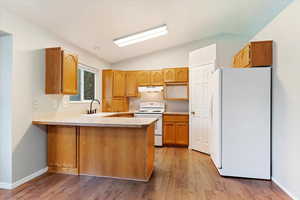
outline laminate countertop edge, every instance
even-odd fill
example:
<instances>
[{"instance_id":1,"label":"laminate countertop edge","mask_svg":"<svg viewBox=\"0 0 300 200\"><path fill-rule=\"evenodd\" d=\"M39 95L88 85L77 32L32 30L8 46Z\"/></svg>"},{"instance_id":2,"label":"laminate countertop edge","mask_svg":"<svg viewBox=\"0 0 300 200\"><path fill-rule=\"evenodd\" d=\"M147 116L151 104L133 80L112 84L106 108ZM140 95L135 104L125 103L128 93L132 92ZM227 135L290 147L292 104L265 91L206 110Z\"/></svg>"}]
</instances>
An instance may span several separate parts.
<instances>
[{"instance_id":1,"label":"laminate countertop edge","mask_svg":"<svg viewBox=\"0 0 300 200\"><path fill-rule=\"evenodd\" d=\"M94 123L81 123L63 122L52 122L40 121L36 120L31 122L33 123L31 124L36 125L41 125L66 126L70 126L87 127L107 127L114 128L112 127L119 128L143 128L149 126L157 121L157 120L152 121L154 122L143 124L112 124Z\"/></svg>"},{"instance_id":2,"label":"laminate countertop edge","mask_svg":"<svg viewBox=\"0 0 300 200\"><path fill-rule=\"evenodd\" d=\"M189 112L165 112L162 114L167 115L189 115Z\"/></svg>"},{"instance_id":3,"label":"laminate countertop edge","mask_svg":"<svg viewBox=\"0 0 300 200\"><path fill-rule=\"evenodd\" d=\"M46 117L34 119L32 120L32 124L35 125L47 125L68 126L76 126L97 127L110 127L139 128L146 127L154 123L159 119L155 118L141 118L119 117L103 117L97 116L93 117L87 116L81 116L77 117Z\"/></svg>"}]
</instances>

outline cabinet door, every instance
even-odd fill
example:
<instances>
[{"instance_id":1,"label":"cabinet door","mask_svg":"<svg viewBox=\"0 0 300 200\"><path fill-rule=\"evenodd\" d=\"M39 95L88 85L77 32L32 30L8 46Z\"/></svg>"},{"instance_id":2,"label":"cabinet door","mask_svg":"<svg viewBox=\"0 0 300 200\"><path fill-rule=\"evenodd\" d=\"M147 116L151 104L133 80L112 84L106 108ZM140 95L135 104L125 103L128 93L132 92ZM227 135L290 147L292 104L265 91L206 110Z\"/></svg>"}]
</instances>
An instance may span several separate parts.
<instances>
[{"instance_id":1,"label":"cabinet door","mask_svg":"<svg viewBox=\"0 0 300 200\"><path fill-rule=\"evenodd\" d=\"M48 126L48 166L51 167L57 168L57 172L59 169L68 168L73 169L77 168L77 138L76 127L58 126Z\"/></svg>"},{"instance_id":2,"label":"cabinet door","mask_svg":"<svg viewBox=\"0 0 300 200\"><path fill-rule=\"evenodd\" d=\"M250 47L251 54L250 57L251 61L251 65L252 67L263 66L271 66L273 63L273 41L260 41L256 42L251 42Z\"/></svg>"},{"instance_id":3,"label":"cabinet door","mask_svg":"<svg viewBox=\"0 0 300 200\"><path fill-rule=\"evenodd\" d=\"M249 67L250 65L250 45L246 45L248 46L244 47L240 54L240 67Z\"/></svg>"},{"instance_id":4,"label":"cabinet door","mask_svg":"<svg viewBox=\"0 0 300 200\"><path fill-rule=\"evenodd\" d=\"M188 124L186 123L176 123L175 126L175 141L176 145L188 146L189 140L189 133L188 135L189 131Z\"/></svg>"},{"instance_id":5,"label":"cabinet door","mask_svg":"<svg viewBox=\"0 0 300 200\"><path fill-rule=\"evenodd\" d=\"M149 86L150 84L150 75L151 77L150 71L138 71L137 74L137 81L139 86Z\"/></svg>"},{"instance_id":6,"label":"cabinet door","mask_svg":"<svg viewBox=\"0 0 300 200\"><path fill-rule=\"evenodd\" d=\"M113 74L113 97L124 97L126 93L126 73L123 71L114 71Z\"/></svg>"},{"instance_id":7,"label":"cabinet door","mask_svg":"<svg viewBox=\"0 0 300 200\"><path fill-rule=\"evenodd\" d=\"M105 98L104 100L103 98L102 105L102 111L105 112L112 112L112 98Z\"/></svg>"},{"instance_id":8,"label":"cabinet door","mask_svg":"<svg viewBox=\"0 0 300 200\"><path fill-rule=\"evenodd\" d=\"M176 74L175 76L176 73L174 68L168 68L163 70L164 82L175 82L176 80L176 76L175 78Z\"/></svg>"},{"instance_id":9,"label":"cabinet door","mask_svg":"<svg viewBox=\"0 0 300 200\"><path fill-rule=\"evenodd\" d=\"M78 62L78 57L74 55L63 52L62 51L63 57L62 78L62 93L65 94L73 95L78 93L77 86L78 88L77 84Z\"/></svg>"},{"instance_id":10,"label":"cabinet door","mask_svg":"<svg viewBox=\"0 0 300 200\"><path fill-rule=\"evenodd\" d=\"M45 69L46 73L45 80L46 78L45 85L45 90L46 94L61 94L62 90L62 80L61 82L62 76L62 56L61 49L62 48L59 47L55 48L47 48L45 54L46 52L46 64Z\"/></svg>"},{"instance_id":11,"label":"cabinet door","mask_svg":"<svg viewBox=\"0 0 300 200\"><path fill-rule=\"evenodd\" d=\"M102 73L102 97L105 98L112 98L113 93L112 95L113 79L113 71L111 70L103 70Z\"/></svg>"},{"instance_id":12,"label":"cabinet door","mask_svg":"<svg viewBox=\"0 0 300 200\"><path fill-rule=\"evenodd\" d=\"M154 70L156 71L151 71L151 85L155 86L159 86L164 84L163 76L163 72L160 70Z\"/></svg>"},{"instance_id":13,"label":"cabinet door","mask_svg":"<svg viewBox=\"0 0 300 200\"><path fill-rule=\"evenodd\" d=\"M126 73L126 96L131 97L136 97L138 95L137 88L137 72L133 71L129 71L127 72Z\"/></svg>"},{"instance_id":14,"label":"cabinet door","mask_svg":"<svg viewBox=\"0 0 300 200\"><path fill-rule=\"evenodd\" d=\"M188 68L176 68L175 71L176 72L175 76L176 82L188 82Z\"/></svg>"},{"instance_id":15,"label":"cabinet door","mask_svg":"<svg viewBox=\"0 0 300 200\"><path fill-rule=\"evenodd\" d=\"M175 124L172 122L164 122L164 134L163 132L164 138L164 144L175 144Z\"/></svg>"},{"instance_id":16,"label":"cabinet door","mask_svg":"<svg viewBox=\"0 0 300 200\"><path fill-rule=\"evenodd\" d=\"M126 98L113 98L112 101L111 111L114 112L124 112L128 111L128 99Z\"/></svg>"}]
</instances>

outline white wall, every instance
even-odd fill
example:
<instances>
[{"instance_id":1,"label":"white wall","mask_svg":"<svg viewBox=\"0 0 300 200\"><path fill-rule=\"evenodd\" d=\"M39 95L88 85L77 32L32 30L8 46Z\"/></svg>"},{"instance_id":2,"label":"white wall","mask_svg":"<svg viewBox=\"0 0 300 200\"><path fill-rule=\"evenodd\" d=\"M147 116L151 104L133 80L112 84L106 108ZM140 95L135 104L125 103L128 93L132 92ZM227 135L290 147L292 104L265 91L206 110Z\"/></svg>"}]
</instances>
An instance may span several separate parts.
<instances>
[{"instance_id":1,"label":"white wall","mask_svg":"<svg viewBox=\"0 0 300 200\"><path fill-rule=\"evenodd\" d=\"M0 182L10 182L12 179L12 157L11 146L12 140L11 131L12 119L11 113L12 109L11 100L11 85L6 83L11 82L12 62L12 37L9 35L5 35L0 32Z\"/></svg>"},{"instance_id":2,"label":"white wall","mask_svg":"<svg viewBox=\"0 0 300 200\"><path fill-rule=\"evenodd\" d=\"M119 69L126 69L130 70L139 69L154 69L166 67L174 67L178 66L180 67L184 66L188 66L188 56L191 51L217 43L218 48L218 55L219 65L223 66L227 66L231 65L232 61L232 57L244 44L249 38L245 36L234 35L230 34L222 34L216 36L197 41L192 42L187 44L164 50L145 55L115 63L112 64L112 68Z\"/></svg>"},{"instance_id":3,"label":"white wall","mask_svg":"<svg viewBox=\"0 0 300 200\"><path fill-rule=\"evenodd\" d=\"M12 34L13 40L13 52L12 81L6 84L11 84L11 90L12 96L11 100L12 108L12 128L11 132L12 136L12 149L13 154L12 171L12 183L35 172L46 167L46 140L45 127L31 126L32 118L38 113L46 113L50 112L59 113L63 111L81 111L87 107L87 105L80 106L76 105L67 105L63 103L65 97L51 95L47 96L44 93L44 82L45 55L44 48L49 47L61 46L79 55L79 61L87 65L99 68L109 67L109 64L82 50L64 41L60 38L37 26L9 12L0 9L0 30ZM33 102L37 103L37 106L33 106ZM1 182L7 180L0 180Z\"/></svg>"},{"instance_id":4,"label":"white wall","mask_svg":"<svg viewBox=\"0 0 300 200\"><path fill-rule=\"evenodd\" d=\"M188 58L190 52L196 49L202 48L212 44L217 44L217 63L221 66L230 66L232 63L232 58L235 53L240 49L249 38L244 36L240 36L229 34L220 35L193 42L187 44L164 50L145 55L115 63L112 64L112 68L116 69L125 70L137 70L156 69L160 69L168 67L187 67L189 59ZM188 111L188 101L166 101L167 111ZM138 109L139 99L135 98L130 98L130 109Z\"/></svg>"},{"instance_id":5,"label":"white wall","mask_svg":"<svg viewBox=\"0 0 300 200\"><path fill-rule=\"evenodd\" d=\"M296 199L300 199L300 140L299 125L300 119L299 115L300 111L300 68L299 64L300 52L300 25L299 21L300 15L300 1L294 1L268 25L261 30L252 40L274 40L274 55L273 78L273 136L272 140L273 148L273 159L272 157L273 177L274 181L276 182Z\"/></svg>"}]
</instances>

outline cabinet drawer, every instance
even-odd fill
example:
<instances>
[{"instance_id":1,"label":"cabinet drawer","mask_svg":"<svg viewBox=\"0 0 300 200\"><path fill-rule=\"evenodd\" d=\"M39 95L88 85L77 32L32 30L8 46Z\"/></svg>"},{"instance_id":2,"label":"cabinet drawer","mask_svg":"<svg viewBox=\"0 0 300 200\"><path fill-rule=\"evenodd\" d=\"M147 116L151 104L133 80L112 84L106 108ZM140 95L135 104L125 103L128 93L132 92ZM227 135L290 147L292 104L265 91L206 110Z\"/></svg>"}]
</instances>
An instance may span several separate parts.
<instances>
[{"instance_id":1,"label":"cabinet drawer","mask_svg":"<svg viewBox=\"0 0 300 200\"><path fill-rule=\"evenodd\" d=\"M172 122L185 122L189 121L189 116L187 115L164 115L164 121L169 122L167 121Z\"/></svg>"}]
</instances>

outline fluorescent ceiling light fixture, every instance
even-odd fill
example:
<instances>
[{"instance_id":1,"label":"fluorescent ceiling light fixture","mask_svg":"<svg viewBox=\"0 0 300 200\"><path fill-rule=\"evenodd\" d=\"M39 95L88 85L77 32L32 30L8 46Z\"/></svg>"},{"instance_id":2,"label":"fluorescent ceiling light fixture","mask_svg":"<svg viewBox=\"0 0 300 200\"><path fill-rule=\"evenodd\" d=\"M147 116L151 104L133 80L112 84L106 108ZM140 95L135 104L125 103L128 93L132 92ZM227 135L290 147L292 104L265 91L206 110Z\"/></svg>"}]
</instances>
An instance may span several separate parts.
<instances>
[{"instance_id":1,"label":"fluorescent ceiling light fixture","mask_svg":"<svg viewBox=\"0 0 300 200\"><path fill-rule=\"evenodd\" d=\"M158 27L150 29L149 29L145 31L137 33L127 36L113 40L113 41L117 46L122 47L140 42L153 38L168 34L167 26L165 25L163 25Z\"/></svg>"}]
</instances>

